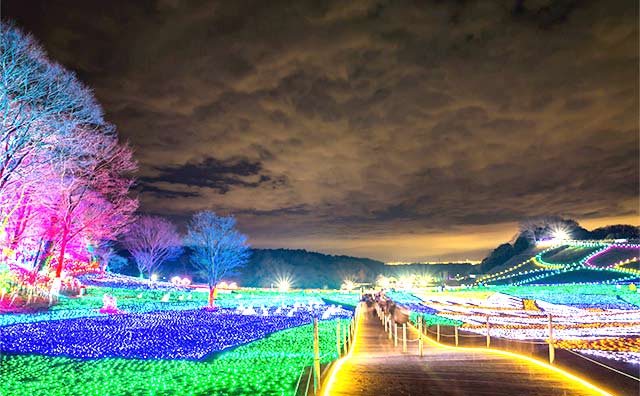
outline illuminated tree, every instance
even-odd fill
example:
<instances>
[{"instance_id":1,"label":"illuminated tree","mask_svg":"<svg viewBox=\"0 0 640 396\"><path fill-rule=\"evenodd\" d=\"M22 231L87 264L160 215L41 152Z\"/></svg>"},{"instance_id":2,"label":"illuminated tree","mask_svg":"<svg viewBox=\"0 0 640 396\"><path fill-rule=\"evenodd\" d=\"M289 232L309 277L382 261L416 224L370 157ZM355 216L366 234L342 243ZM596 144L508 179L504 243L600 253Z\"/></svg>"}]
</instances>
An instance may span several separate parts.
<instances>
[{"instance_id":1,"label":"illuminated tree","mask_svg":"<svg viewBox=\"0 0 640 396\"><path fill-rule=\"evenodd\" d=\"M226 274L244 265L248 261L250 254L247 237L235 229L236 221L233 216L221 217L210 211L202 211L195 214L189 224L186 240L186 245L190 247L192 251L191 259L195 266L207 277L209 289L209 306L213 307L216 291L216 286Z\"/></svg>"},{"instance_id":2,"label":"illuminated tree","mask_svg":"<svg viewBox=\"0 0 640 396\"><path fill-rule=\"evenodd\" d=\"M56 159L46 154L66 136L79 127L98 127L104 124L101 111L90 90L81 84L74 75L59 65L48 60L45 53L36 41L11 24L0 22L0 93L0 125L2 132L0 139L0 197L16 183L23 184L26 180L37 181L28 177L34 168Z\"/></svg>"},{"instance_id":3,"label":"illuminated tree","mask_svg":"<svg viewBox=\"0 0 640 396\"><path fill-rule=\"evenodd\" d=\"M69 243L83 235L88 242L113 239L128 226L131 216L137 207L137 201L128 195L129 189L133 182L132 173L136 168L136 164L128 147L119 144L112 129L98 130L76 130L72 138L66 140L55 148L59 159L52 164L55 179L52 184L55 193L51 193L43 204L51 220L48 228L55 236L57 251L56 279L60 278L64 263L66 249Z\"/></svg>"},{"instance_id":4,"label":"illuminated tree","mask_svg":"<svg viewBox=\"0 0 640 396\"><path fill-rule=\"evenodd\" d=\"M31 246L38 264L49 260L54 250L58 253L56 277L60 277L67 248L71 244L82 246L94 240L112 239L127 225L130 214L137 206L137 201L127 196L132 180L130 174L136 167L129 148L118 143L114 130L103 120L102 111L89 89L82 85L73 74L47 58L45 53L31 36L25 34L11 24L0 22L0 126L2 134L0 138L0 237L7 252L22 246ZM42 265L35 265L36 272Z\"/></svg>"},{"instance_id":5,"label":"illuminated tree","mask_svg":"<svg viewBox=\"0 0 640 396\"><path fill-rule=\"evenodd\" d=\"M140 272L141 277L145 272L149 278L159 267L164 262L178 256L182 250L182 241L175 226L169 221L160 217L148 216L144 216L130 226L128 232L124 235L123 244L134 258Z\"/></svg>"}]
</instances>

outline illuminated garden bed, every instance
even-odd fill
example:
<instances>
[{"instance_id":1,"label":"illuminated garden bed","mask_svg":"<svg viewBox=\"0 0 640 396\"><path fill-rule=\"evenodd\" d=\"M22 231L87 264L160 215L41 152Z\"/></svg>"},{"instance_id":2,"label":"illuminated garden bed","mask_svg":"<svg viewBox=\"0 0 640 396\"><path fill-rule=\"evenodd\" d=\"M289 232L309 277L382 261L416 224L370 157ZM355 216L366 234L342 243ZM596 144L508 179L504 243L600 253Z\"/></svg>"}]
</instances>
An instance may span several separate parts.
<instances>
[{"instance_id":1,"label":"illuminated garden bed","mask_svg":"<svg viewBox=\"0 0 640 396\"><path fill-rule=\"evenodd\" d=\"M563 285L529 286L496 286L457 291L406 293L392 293L397 300L413 303L416 297L422 301L421 305L436 311L428 316L457 321L459 326L466 331L476 333L480 336L486 335L487 317L489 317L491 336L528 342L545 342L548 338L548 314L552 316L554 337L559 347L602 358L619 360L628 363L640 362L639 340L640 336L640 297L634 285L608 285L604 284L584 285L567 284ZM411 315L420 315L421 308ZM440 323L437 318L432 324Z\"/></svg>"},{"instance_id":2,"label":"illuminated garden bed","mask_svg":"<svg viewBox=\"0 0 640 396\"><path fill-rule=\"evenodd\" d=\"M313 318L320 318L324 315L344 319L351 317L351 312L333 308L326 306L281 309L279 314L274 313L275 308L267 309L263 314L249 315L227 309L215 310L163 311L133 315L126 314L20 324L0 328L0 350L6 353L18 353L85 358L102 358L109 357L167 359L201 359L212 352L247 343L265 337L271 333L311 322Z\"/></svg>"},{"instance_id":3,"label":"illuminated garden bed","mask_svg":"<svg viewBox=\"0 0 640 396\"><path fill-rule=\"evenodd\" d=\"M33 355L16 355L4 356L0 369L0 394L18 396L133 395L230 395L238 396L261 395L293 395L296 383L303 368L311 365L313 356L312 326L306 325L274 333L267 337L216 355L204 361L178 360L149 360L112 358L91 360ZM319 322L320 353L322 364L337 358L336 345L336 322L332 320Z\"/></svg>"}]
</instances>

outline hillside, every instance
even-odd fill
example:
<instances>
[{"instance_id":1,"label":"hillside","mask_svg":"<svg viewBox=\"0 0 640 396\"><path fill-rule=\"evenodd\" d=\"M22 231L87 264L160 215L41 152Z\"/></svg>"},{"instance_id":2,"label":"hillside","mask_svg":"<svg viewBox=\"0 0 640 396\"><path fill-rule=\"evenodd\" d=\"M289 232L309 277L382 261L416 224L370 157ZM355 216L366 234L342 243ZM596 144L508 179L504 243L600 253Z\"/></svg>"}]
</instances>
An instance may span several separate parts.
<instances>
[{"instance_id":1,"label":"hillside","mask_svg":"<svg viewBox=\"0 0 640 396\"><path fill-rule=\"evenodd\" d=\"M561 284L572 283L604 283L637 282L640 277L640 273L635 266L640 258L640 249L638 244L579 241L572 241L562 245L553 247L536 253L530 249L501 266L495 268L491 273L479 278L476 282L488 285Z\"/></svg>"},{"instance_id":2,"label":"hillside","mask_svg":"<svg viewBox=\"0 0 640 396\"><path fill-rule=\"evenodd\" d=\"M277 283L278 279L287 278L291 281L293 287L304 288L339 288L345 279L349 279L361 282L373 282L378 274L383 273L385 266L382 262L366 258L359 258L347 256L336 256L302 250L278 249L253 249L250 261L240 272L237 277L243 286L256 287L269 287L273 284Z\"/></svg>"}]
</instances>

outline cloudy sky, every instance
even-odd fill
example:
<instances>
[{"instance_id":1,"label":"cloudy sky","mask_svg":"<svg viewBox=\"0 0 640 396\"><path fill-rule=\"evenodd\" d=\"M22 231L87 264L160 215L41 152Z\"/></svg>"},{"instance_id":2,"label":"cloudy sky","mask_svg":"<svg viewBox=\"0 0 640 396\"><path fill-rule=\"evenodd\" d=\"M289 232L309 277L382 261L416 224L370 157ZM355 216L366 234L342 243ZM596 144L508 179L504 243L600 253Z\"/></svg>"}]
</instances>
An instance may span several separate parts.
<instances>
[{"instance_id":1,"label":"cloudy sky","mask_svg":"<svg viewBox=\"0 0 640 396\"><path fill-rule=\"evenodd\" d=\"M625 0L599 1L347 1L319 2L159 0L3 0L2 14L35 35L53 58L72 69L91 87L120 134L134 146L140 165L139 192L142 210L184 222L195 210L210 209L235 215L254 246L299 248L370 257L388 261L482 258L491 248L515 235L518 222L531 216L560 215L575 218L588 228L610 223L638 223L639 157L638 2Z\"/></svg>"}]
</instances>

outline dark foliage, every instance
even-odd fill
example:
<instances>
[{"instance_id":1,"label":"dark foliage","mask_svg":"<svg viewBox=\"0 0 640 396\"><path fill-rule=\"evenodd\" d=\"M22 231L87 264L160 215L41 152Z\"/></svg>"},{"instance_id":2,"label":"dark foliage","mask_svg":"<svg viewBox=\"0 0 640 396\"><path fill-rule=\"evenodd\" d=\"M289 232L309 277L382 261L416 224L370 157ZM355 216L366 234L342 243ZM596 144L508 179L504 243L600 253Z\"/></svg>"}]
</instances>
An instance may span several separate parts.
<instances>
[{"instance_id":1,"label":"dark foliage","mask_svg":"<svg viewBox=\"0 0 640 396\"><path fill-rule=\"evenodd\" d=\"M611 225L609 226L602 227L592 230L590 233L591 239L640 239L640 228L635 226L629 225Z\"/></svg>"},{"instance_id":2,"label":"dark foliage","mask_svg":"<svg viewBox=\"0 0 640 396\"><path fill-rule=\"evenodd\" d=\"M493 268L503 264L512 257L516 254L513 246L508 243L504 243L491 252L489 256L482 260L481 269L483 272L487 272Z\"/></svg>"}]
</instances>

